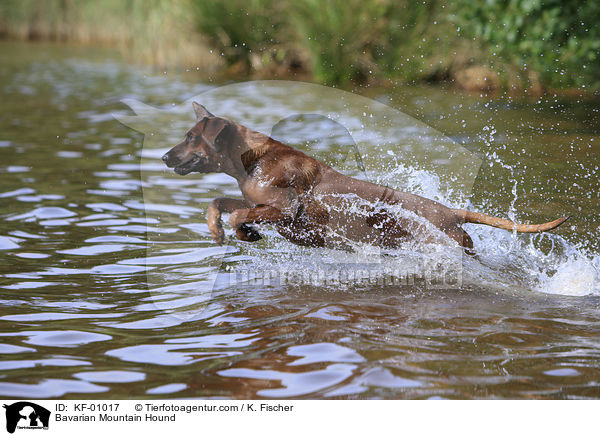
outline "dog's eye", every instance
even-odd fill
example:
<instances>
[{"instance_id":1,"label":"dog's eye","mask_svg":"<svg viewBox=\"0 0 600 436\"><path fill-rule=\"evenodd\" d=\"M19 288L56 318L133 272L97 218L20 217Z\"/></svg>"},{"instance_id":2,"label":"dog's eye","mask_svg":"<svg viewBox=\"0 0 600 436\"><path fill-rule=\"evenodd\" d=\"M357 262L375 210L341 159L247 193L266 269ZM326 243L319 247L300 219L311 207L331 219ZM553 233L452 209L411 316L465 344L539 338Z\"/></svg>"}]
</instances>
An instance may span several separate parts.
<instances>
[{"instance_id":1,"label":"dog's eye","mask_svg":"<svg viewBox=\"0 0 600 436\"><path fill-rule=\"evenodd\" d=\"M190 142L194 140L194 135L190 132L189 131L186 135L186 141Z\"/></svg>"}]
</instances>

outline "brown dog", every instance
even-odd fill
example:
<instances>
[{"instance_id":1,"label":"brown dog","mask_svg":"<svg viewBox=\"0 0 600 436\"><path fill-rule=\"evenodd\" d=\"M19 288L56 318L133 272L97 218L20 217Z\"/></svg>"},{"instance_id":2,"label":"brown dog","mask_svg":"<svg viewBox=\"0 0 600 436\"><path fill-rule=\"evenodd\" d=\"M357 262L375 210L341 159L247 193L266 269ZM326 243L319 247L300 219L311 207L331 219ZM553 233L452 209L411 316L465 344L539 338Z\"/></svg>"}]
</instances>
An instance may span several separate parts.
<instances>
[{"instance_id":1,"label":"brown dog","mask_svg":"<svg viewBox=\"0 0 600 436\"><path fill-rule=\"evenodd\" d=\"M237 180L244 199L216 198L208 207L208 226L214 240L220 244L225 239L220 217L222 213L230 213L230 224L241 241L255 241L262 238L250 224L261 223L275 224L280 234L294 243L309 246L347 247L349 241L392 247L410 239L423 238L428 241L435 240L436 236L429 223L469 251L473 246L472 238L460 227L464 223L477 223L520 232L540 232L554 229L569 217L538 225L517 224L509 220L460 209L451 209L433 200L348 177L297 150L256 131L251 130L228 119L215 116L202 106L193 102L198 121L187 133L185 140L174 147L162 157L163 161L178 174L224 172ZM392 208L398 209L400 213L389 213Z\"/></svg>"}]
</instances>

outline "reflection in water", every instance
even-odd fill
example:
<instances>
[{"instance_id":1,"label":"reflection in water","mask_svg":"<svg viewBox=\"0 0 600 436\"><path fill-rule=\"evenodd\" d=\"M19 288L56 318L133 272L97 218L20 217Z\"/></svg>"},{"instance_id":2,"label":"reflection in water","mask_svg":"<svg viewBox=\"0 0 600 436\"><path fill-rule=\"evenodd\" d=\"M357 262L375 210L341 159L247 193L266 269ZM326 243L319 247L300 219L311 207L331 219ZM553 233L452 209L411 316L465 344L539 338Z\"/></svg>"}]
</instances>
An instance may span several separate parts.
<instances>
[{"instance_id":1,"label":"reflection in water","mask_svg":"<svg viewBox=\"0 0 600 436\"><path fill-rule=\"evenodd\" d=\"M0 396L20 398L209 397L255 398L597 398L600 366L599 234L592 212L598 210L596 163L590 156L598 152L598 104L549 102L490 104L487 98L463 97L424 88L365 91L378 99L402 107L486 157L470 200L440 187L447 182L439 173L383 151L393 164L373 172L377 148L364 154L370 178L450 203L462 201L473 209L500 215L512 213L520 220L539 221L566 213L575 213L556 235L521 235L470 225L480 256L465 260L460 289L432 289L423 280L389 285L367 281L330 284L323 280L342 265L366 265L381 278L389 265L436 254L410 249L378 256L385 263L369 263L369 252L350 253L294 247L266 228L260 244L246 244L231 240L226 248L213 245L204 218L207 202L218 196L239 196L235 183L224 175L174 177L158 158L190 125L182 114L167 128L171 136L142 151L142 135L116 122L111 114L131 115L119 101L126 96L165 109L211 88L184 78L157 77L110 60L105 53L73 57L59 48L3 44L1 49L12 54L0 74L4 105L0 122L0 205L0 249L3 257L0 286ZM338 159L334 132L310 119L278 126L300 149L313 139L319 159ZM323 267L327 275L311 274L312 282L265 281L248 272L287 269L314 272ZM273 125L278 111L273 95L250 95L258 101L252 115L266 126ZM214 111L235 112L235 96L228 97ZM162 194L150 199L144 194L159 186ZM344 170L356 170L354 159L346 159ZM405 134L424 141L425 137L406 129Z\"/></svg>"}]
</instances>

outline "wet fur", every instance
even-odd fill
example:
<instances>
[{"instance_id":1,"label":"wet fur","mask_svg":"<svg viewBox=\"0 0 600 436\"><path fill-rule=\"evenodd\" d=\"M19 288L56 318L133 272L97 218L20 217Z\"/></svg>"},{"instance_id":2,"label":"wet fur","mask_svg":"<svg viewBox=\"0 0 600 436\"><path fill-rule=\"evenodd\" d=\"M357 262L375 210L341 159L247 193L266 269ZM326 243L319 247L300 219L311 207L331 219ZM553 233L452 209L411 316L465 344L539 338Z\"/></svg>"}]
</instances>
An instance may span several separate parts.
<instances>
[{"instance_id":1,"label":"wet fur","mask_svg":"<svg viewBox=\"0 0 600 436\"><path fill-rule=\"evenodd\" d=\"M221 221L221 213L230 213L230 223L239 240L256 241L262 237L251 224L270 223L276 225L280 234L298 245L344 247L348 241L362 242L391 248L409 240L431 240L431 234L423 231L418 222L420 216L470 252L473 247L473 241L461 226L464 222L484 224L510 230L525 232L547 231L563 223L567 217L543 224L535 225L518 224L509 220L459 209L452 209L426 198L348 177L299 151L261 133L251 130L228 119L215 116L198 103L193 104L199 121L188 132L185 140L163 156L163 161L181 175L193 172L223 172L235 177L245 200L221 198L213 200L208 210L208 226L215 241L222 244L224 237ZM398 206L415 215L414 219L397 216L387 211L391 206ZM360 213L351 212L348 196L360 199Z\"/></svg>"}]
</instances>

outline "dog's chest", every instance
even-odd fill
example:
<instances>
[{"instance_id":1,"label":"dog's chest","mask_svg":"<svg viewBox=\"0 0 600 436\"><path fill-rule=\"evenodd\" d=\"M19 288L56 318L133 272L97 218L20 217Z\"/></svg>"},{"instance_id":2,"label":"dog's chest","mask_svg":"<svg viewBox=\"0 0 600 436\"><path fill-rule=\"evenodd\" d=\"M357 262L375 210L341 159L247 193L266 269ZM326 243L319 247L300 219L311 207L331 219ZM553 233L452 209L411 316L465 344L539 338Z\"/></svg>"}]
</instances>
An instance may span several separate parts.
<instances>
[{"instance_id":1,"label":"dog's chest","mask_svg":"<svg viewBox=\"0 0 600 436\"><path fill-rule=\"evenodd\" d=\"M242 193L246 201L253 207L260 205L267 205L275 207L286 213L292 213L296 210L298 201L294 190L289 188L281 188L273 186L267 178L247 178L245 181L239 184Z\"/></svg>"}]
</instances>

